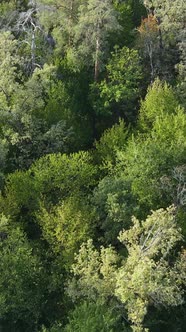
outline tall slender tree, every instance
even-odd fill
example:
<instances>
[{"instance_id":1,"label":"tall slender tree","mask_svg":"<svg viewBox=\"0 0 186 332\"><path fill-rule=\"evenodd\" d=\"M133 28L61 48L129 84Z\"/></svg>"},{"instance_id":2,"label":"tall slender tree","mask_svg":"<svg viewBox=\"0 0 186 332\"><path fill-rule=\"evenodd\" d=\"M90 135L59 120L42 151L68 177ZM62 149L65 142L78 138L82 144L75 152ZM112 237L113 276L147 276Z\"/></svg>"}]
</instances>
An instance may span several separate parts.
<instances>
[{"instance_id":1,"label":"tall slender tree","mask_svg":"<svg viewBox=\"0 0 186 332\"><path fill-rule=\"evenodd\" d=\"M186 71L186 55L185 51L186 45L186 29L185 20L186 4L184 0L174 0L176 1L168 0L144 0L143 2L149 12L153 14L158 20L162 35L162 46L167 49L167 52L169 52L169 63L173 62L173 65L178 64L182 64L177 66L178 70L185 73ZM171 50L174 49L174 52ZM171 52L172 56L170 57Z\"/></svg>"},{"instance_id":2,"label":"tall slender tree","mask_svg":"<svg viewBox=\"0 0 186 332\"><path fill-rule=\"evenodd\" d=\"M86 58L89 64L91 63L94 67L94 81L97 82L99 77L99 74L102 68L103 62L104 57L107 50L108 37L111 32L119 30L120 28L117 17L117 13L114 8L111 0L88 0L79 7L78 20L77 24L75 28L75 37L78 50L82 57Z\"/></svg>"}]
</instances>

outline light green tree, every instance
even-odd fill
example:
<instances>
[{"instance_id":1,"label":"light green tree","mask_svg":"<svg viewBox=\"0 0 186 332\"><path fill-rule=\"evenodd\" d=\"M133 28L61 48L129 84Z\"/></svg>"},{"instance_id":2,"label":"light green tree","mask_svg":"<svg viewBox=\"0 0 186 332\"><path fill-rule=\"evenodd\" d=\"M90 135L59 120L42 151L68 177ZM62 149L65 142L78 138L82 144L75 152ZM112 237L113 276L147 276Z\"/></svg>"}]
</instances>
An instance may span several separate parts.
<instances>
[{"instance_id":1,"label":"light green tree","mask_svg":"<svg viewBox=\"0 0 186 332\"><path fill-rule=\"evenodd\" d=\"M115 292L116 278L115 272L118 260L118 257L116 252L111 246L107 248L101 247L100 252L95 248L91 239L90 238L87 242L82 244L78 254L75 254L75 262L72 266L72 270L74 277L69 283L68 290L68 294L74 301L82 297L86 297L90 300L95 300L99 297L105 301L109 296L113 296Z\"/></svg>"},{"instance_id":2,"label":"light green tree","mask_svg":"<svg viewBox=\"0 0 186 332\"><path fill-rule=\"evenodd\" d=\"M43 200L50 206L55 205L70 196L81 193L88 195L93 187L97 184L97 167L93 165L91 153L79 151L81 152L68 155L64 154L50 154L39 159L26 171L17 171L8 175L5 191L5 197L1 196L1 207L6 215L11 215L14 219L24 210L23 217L27 225L28 219L35 214L36 210L38 212L40 205L40 201Z\"/></svg>"},{"instance_id":3,"label":"light green tree","mask_svg":"<svg viewBox=\"0 0 186 332\"><path fill-rule=\"evenodd\" d=\"M95 144L96 149L95 156L96 160L98 161L100 165L100 169L113 172L112 171L112 170L115 166L117 157L117 152L125 149L127 140L128 132L127 126L126 125L123 120L120 119L118 123L114 125L110 128L104 131L104 132L99 141L96 141Z\"/></svg>"},{"instance_id":4,"label":"light green tree","mask_svg":"<svg viewBox=\"0 0 186 332\"><path fill-rule=\"evenodd\" d=\"M121 175L128 179L131 183L133 194L137 196L140 202L143 203L151 208L155 208L160 207L164 204L172 204L172 198L164 192L161 179L162 177L170 175L175 167L185 164L185 145L186 119L184 110L178 107L175 111L175 114L163 113L156 117L152 130L147 136L142 134L136 137L132 137L128 142L128 146L124 154L123 152L118 154L118 165ZM153 114L150 112L148 116ZM162 194L164 198L162 201Z\"/></svg>"},{"instance_id":5,"label":"light green tree","mask_svg":"<svg viewBox=\"0 0 186 332\"><path fill-rule=\"evenodd\" d=\"M141 103L139 114L139 118L138 123L141 131L150 132L152 129L153 125L158 118L164 118L168 114L176 114L178 109L179 105L176 95L172 87L165 82L163 82L158 79L156 79L153 84L149 86L145 99Z\"/></svg>"},{"instance_id":6,"label":"light green tree","mask_svg":"<svg viewBox=\"0 0 186 332\"><path fill-rule=\"evenodd\" d=\"M176 263L171 266L169 262L171 251L181 239L181 233L175 221L174 208L169 208L166 210L161 209L154 212L144 221L140 222L135 218L133 218L133 226L130 230L121 232L118 239L127 247L128 253L128 258L121 268L117 270L116 294L125 305L127 309L129 318L133 324L133 331L139 332L142 331L149 331L143 325L144 318L148 311L148 307L152 305L157 306L176 306L183 303L183 292L182 285L184 284L185 266L183 272L180 276L180 268L177 269L177 264L181 264L181 254L179 254Z\"/></svg>"},{"instance_id":7,"label":"light green tree","mask_svg":"<svg viewBox=\"0 0 186 332\"><path fill-rule=\"evenodd\" d=\"M143 222L133 217L133 226L128 230L121 231L119 237L120 242L127 248L128 256L122 260L112 247L100 248L100 252L94 247L91 240L82 245L78 255L75 256L75 262L72 266L72 271L75 277L69 282L68 293L73 299L84 297L95 300L98 296L104 299L115 296L123 304L128 315L128 319L131 323L132 329L136 332L149 331L144 322L149 306L164 306L167 308L170 306L177 306L183 303L183 298L186 273L185 258L184 252L178 252L174 258L174 262L170 262L173 250L182 238L180 230L175 220L175 212L174 207L170 207L165 210L161 209L153 212Z\"/></svg>"},{"instance_id":8,"label":"light green tree","mask_svg":"<svg viewBox=\"0 0 186 332\"><path fill-rule=\"evenodd\" d=\"M61 201L63 202L57 206L51 208L50 210L44 206L40 208L40 211L37 215L37 219L41 227L43 237L47 240L51 248L55 253L62 254L66 266L70 266L73 260L74 253L78 251L80 244L91 236L93 236L93 232L95 227L94 218L94 211L90 204L85 203L85 197L80 197L80 194L78 195L71 196L65 200Z\"/></svg>"}]
</instances>

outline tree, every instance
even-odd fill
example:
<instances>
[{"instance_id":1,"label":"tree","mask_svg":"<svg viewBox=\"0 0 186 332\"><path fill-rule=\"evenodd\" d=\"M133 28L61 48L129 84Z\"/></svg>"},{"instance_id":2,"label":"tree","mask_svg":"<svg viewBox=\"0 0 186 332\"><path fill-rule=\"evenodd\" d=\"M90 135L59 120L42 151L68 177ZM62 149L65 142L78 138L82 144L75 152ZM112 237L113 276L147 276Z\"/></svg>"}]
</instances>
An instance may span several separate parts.
<instances>
[{"instance_id":1,"label":"tree","mask_svg":"<svg viewBox=\"0 0 186 332\"><path fill-rule=\"evenodd\" d=\"M5 141L4 143L4 140L0 140L0 189L2 189L4 184L4 173L6 165L6 158L8 151L7 145Z\"/></svg>"},{"instance_id":2,"label":"tree","mask_svg":"<svg viewBox=\"0 0 186 332\"><path fill-rule=\"evenodd\" d=\"M159 22L159 27L161 30L162 40L162 44L163 48L167 51L163 54L171 53L171 57L169 57L169 67L171 63L172 70L174 70L174 66L180 63L180 70L185 71L185 65L186 61L185 54L184 49L185 51L185 42L183 36L185 33L185 23L184 25L185 17L185 12L186 6L184 0L177 0L173 2L170 0L163 0L165 1L157 0L144 0L143 2L147 9L154 14L156 18Z\"/></svg>"},{"instance_id":3,"label":"tree","mask_svg":"<svg viewBox=\"0 0 186 332\"><path fill-rule=\"evenodd\" d=\"M25 59L22 63L22 68L25 75L27 77L33 72L36 67L39 67L44 64L43 60L46 60L46 48L47 41L45 41L44 37L44 33L42 29L41 25L37 17L38 12L40 9L40 2L35 0L27 0L19 1L8 1L8 4L5 4L5 0L0 6L0 12L2 24L2 31L6 27L6 31L11 31L15 38L17 39L19 47L18 52ZM40 57L42 52L42 58Z\"/></svg>"},{"instance_id":4,"label":"tree","mask_svg":"<svg viewBox=\"0 0 186 332\"><path fill-rule=\"evenodd\" d=\"M13 26L14 26L16 21L19 14L20 5L20 1L8 0L9 1L3 0L2 0L0 6L0 15L1 19L0 24L0 29L3 30L5 29L10 31ZM25 6L28 1L22 1L23 7L22 8L22 9L24 8L25 10ZM24 2L24 5L23 3Z\"/></svg>"},{"instance_id":5,"label":"tree","mask_svg":"<svg viewBox=\"0 0 186 332\"><path fill-rule=\"evenodd\" d=\"M131 224L131 218L132 214L137 213L139 208L139 205L136 199L132 193L131 186L130 182L121 176L116 173L105 177L101 180L99 182L98 186L94 189L93 196L91 200L93 205L95 209L95 217L96 226L95 230L94 235L95 240L104 245L112 244L117 247L119 246L119 242L117 238L119 231L123 229L127 229Z\"/></svg>"},{"instance_id":6,"label":"tree","mask_svg":"<svg viewBox=\"0 0 186 332\"><path fill-rule=\"evenodd\" d=\"M49 211L49 208L44 206L40 208L40 211L37 215L37 220L41 227L43 237L45 238L50 245L50 247L54 252L58 254L62 254L64 260L64 264L68 268L71 264L73 260L74 253L78 250L81 243L89 238L93 233L95 227L94 218L94 211L88 202L85 202L85 197L80 197L80 194L78 195L71 196L62 201L58 206L52 207Z\"/></svg>"},{"instance_id":7,"label":"tree","mask_svg":"<svg viewBox=\"0 0 186 332\"><path fill-rule=\"evenodd\" d=\"M34 330L38 325L44 301L44 289L45 281L43 273L44 271L41 263L38 257L34 254L31 246L21 228L11 223L5 216L1 215L0 226L0 294L0 306L1 314L0 323L1 327L7 331L10 330L14 330L27 331Z\"/></svg>"},{"instance_id":8,"label":"tree","mask_svg":"<svg viewBox=\"0 0 186 332\"><path fill-rule=\"evenodd\" d=\"M150 132L154 124L158 118L162 118L168 114L176 114L179 107L179 103L175 93L172 87L165 82L165 83L156 78L153 84L149 86L144 101L142 101L139 113L139 119L138 124L141 130L145 132Z\"/></svg>"},{"instance_id":9,"label":"tree","mask_svg":"<svg viewBox=\"0 0 186 332\"><path fill-rule=\"evenodd\" d=\"M62 323L57 323L52 326L52 328L48 329L43 328L41 332L88 332L86 331L95 332L99 331L104 332L115 332L119 331L123 332L127 332L129 330L121 322L118 312L110 307L108 307L108 304L98 300L95 302L85 300L75 305L74 309L70 311L68 318L68 322L64 328Z\"/></svg>"},{"instance_id":10,"label":"tree","mask_svg":"<svg viewBox=\"0 0 186 332\"><path fill-rule=\"evenodd\" d=\"M157 109L157 115L160 110L160 114L155 119L153 127L151 131L148 135L140 134L136 137L132 137L128 142L128 147L124 153L120 153L118 157L119 161L118 164L124 177L130 181L131 181L132 191L138 198L140 203L146 205L142 207L145 211L145 206L156 209L164 204L166 206L172 203L171 193L170 194L164 192L164 187L161 182L164 176L169 176L175 167L180 166L185 164L185 115L184 110L179 107L175 110L175 114L167 113L170 110L163 106L159 109ZM152 120L155 114L153 109L149 108L148 120L146 121ZM161 111L165 110L165 113Z\"/></svg>"},{"instance_id":11,"label":"tree","mask_svg":"<svg viewBox=\"0 0 186 332\"><path fill-rule=\"evenodd\" d=\"M4 123L1 136L5 142L8 148L8 152L6 158L6 167L5 169L6 173L15 171L16 169L23 170L28 169L35 160L44 155L51 153L64 152L68 152L69 148L69 144L73 136L72 131L72 127L68 129L65 122L60 121L56 125L52 125L48 129L47 123L41 119L38 119L30 114L20 113L15 112L12 116L6 117L5 116L1 117Z\"/></svg>"},{"instance_id":12,"label":"tree","mask_svg":"<svg viewBox=\"0 0 186 332\"><path fill-rule=\"evenodd\" d=\"M140 82L142 78L142 69L140 65L140 59L137 51L126 47L124 47L121 49L115 48L115 52L112 52L110 61L106 67L107 73L107 78L100 82L97 86L99 92L100 98L96 104L95 102L95 108L97 108L97 112L104 113L115 113L115 117L121 116L126 118L128 122L130 120L135 116L131 112L135 112L134 107L134 103L136 103L139 97L140 93Z\"/></svg>"},{"instance_id":13,"label":"tree","mask_svg":"<svg viewBox=\"0 0 186 332\"><path fill-rule=\"evenodd\" d=\"M43 0L39 2L41 3L40 9L38 12L38 16L42 26L44 26L47 33L47 38L54 42L56 48L55 53L60 54L67 55L68 51L73 47L74 41L74 27L77 21L78 9L81 3L81 0L69 0L71 1L65 0Z\"/></svg>"},{"instance_id":14,"label":"tree","mask_svg":"<svg viewBox=\"0 0 186 332\"><path fill-rule=\"evenodd\" d=\"M138 26L140 22L142 16L146 14L146 12L145 8L141 2L140 0L127 0L123 1L117 0L113 0L113 3L114 7L119 14L118 16L118 20L121 27L119 31L116 33L114 33L112 39L111 37L111 42L112 42L111 46L118 45L122 48L124 46L130 47L134 46L136 34L135 36L135 30Z\"/></svg>"},{"instance_id":15,"label":"tree","mask_svg":"<svg viewBox=\"0 0 186 332\"><path fill-rule=\"evenodd\" d=\"M9 151L7 157L6 172L10 172L19 169L26 169L32 164L34 160L46 154L60 152L68 152L70 143L73 138L73 131L71 126L66 123L65 119L60 115L61 111L61 102L65 93L62 96L62 84L56 82L56 67L46 65L41 69L36 68L31 78L23 85L16 87L16 93L12 91L11 101L11 108L8 110L5 109L0 112L1 128L0 137L4 140L8 147ZM57 87L60 87L61 97L56 100L55 105L52 103L51 96Z\"/></svg>"},{"instance_id":16,"label":"tree","mask_svg":"<svg viewBox=\"0 0 186 332\"><path fill-rule=\"evenodd\" d=\"M143 0L144 4L148 10L152 12L153 11L156 16L159 17L161 26L166 34L167 33L168 34L163 37L168 38L179 38L178 35L183 27L184 17L184 12L185 4L183 0L175 0L173 4L171 0L166 0L162 1L158 0ZM170 34L173 33L173 35Z\"/></svg>"},{"instance_id":17,"label":"tree","mask_svg":"<svg viewBox=\"0 0 186 332\"><path fill-rule=\"evenodd\" d=\"M119 236L120 241L127 246L128 256L126 263L118 270L116 285L116 294L126 306L129 318L134 324L133 331L148 331L148 329L143 329L142 325L144 318L147 313L148 306L152 305L159 306L163 305L168 306L176 306L184 302L182 297L183 291L182 286L184 282L185 266L182 266L183 270L180 276L179 274L180 268L179 264L182 264L182 253L179 254L176 261L172 266L169 262L171 251L180 240L181 236L180 231L175 222L174 211L172 207L165 210L161 209L152 213L146 220L141 223L135 218L133 220L133 226L130 230L121 232Z\"/></svg>"},{"instance_id":18,"label":"tree","mask_svg":"<svg viewBox=\"0 0 186 332\"><path fill-rule=\"evenodd\" d=\"M77 49L79 54L84 61L86 61L88 66L94 64L94 81L97 82L99 77L99 73L102 71L104 55L106 51L108 41L109 33L119 30L120 28L119 24L117 20L117 14L110 0L88 0L85 4L81 4L79 7L78 21L75 27L75 38L77 45Z\"/></svg>"},{"instance_id":19,"label":"tree","mask_svg":"<svg viewBox=\"0 0 186 332\"><path fill-rule=\"evenodd\" d=\"M91 192L91 190L97 183L97 167L93 165L91 153L86 152L81 152L68 155L64 154L50 154L39 159L26 171L17 171L14 173L8 175L3 197L1 195L1 207L6 215L10 215L15 219L19 221L23 221L26 228L31 221L32 224L35 219L35 213L40 209L40 202L44 200L49 206L56 205L61 201L72 195L80 193L87 195ZM37 226L36 228L36 232L38 232Z\"/></svg>"},{"instance_id":20,"label":"tree","mask_svg":"<svg viewBox=\"0 0 186 332\"><path fill-rule=\"evenodd\" d=\"M129 321L131 322L133 331L137 332L144 331L149 331L145 326L144 319L150 306L177 306L183 303L183 297L186 271L184 251L178 252L172 263L170 260L172 256L172 251L182 238L180 230L175 221L175 215L173 206L165 210L161 209L153 212L148 216L146 220L141 222L137 219L133 217L133 226L128 230L121 231L119 237L120 242L127 248L128 256L120 263L120 259L112 247L105 248L101 247L99 252L95 248L90 240L80 248L79 254L75 256L75 262L72 266L74 277L69 284L68 293L73 299L77 298L86 297L89 299L96 299L98 296L104 299L115 296L124 306L127 311Z\"/></svg>"},{"instance_id":21,"label":"tree","mask_svg":"<svg viewBox=\"0 0 186 332\"><path fill-rule=\"evenodd\" d=\"M69 285L67 290L68 294L72 299L74 301L80 298L86 298L90 300L95 301L98 297L105 302L109 297L114 295L115 291L115 285L116 279L115 272L118 261L119 260L116 251L111 246L107 248L101 247L100 252L95 248L91 239L90 238L87 242L82 244L78 254L75 254L74 263L72 266L73 277L72 280L69 280Z\"/></svg>"},{"instance_id":22,"label":"tree","mask_svg":"<svg viewBox=\"0 0 186 332\"><path fill-rule=\"evenodd\" d=\"M37 31L41 31L41 27L37 19L37 1L32 1L32 0L28 2L28 7L26 11L21 11L17 20L14 30L19 34L21 33L24 36L22 41L28 45L29 45L29 57L27 66L27 70L28 74L31 74L37 66L41 67L40 66L36 59L36 41Z\"/></svg>"},{"instance_id":23,"label":"tree","mask_svg":"<svg viewBox=\"0 0 186 332\"><path fill-rule=\"evenodd\" d=\"M0 95L0 108L1 112L10 111L12 110L14 98L17 92L20 87L19 81L21 80L21 74L18 69L21 64L21 59L19 55L17 50L18 44L16 40L10 32L2 32L0 38Z\"/></svg>"},{"instance_id":24,"label":"tree","mask_svg":"<svg viewBox=\"0 0 186 332\"><path fill-rule=\"evenodd\" d=\"M160 32L157 18L153 15L149 14L147 18L143 18L141 22L141 25L137 29L140 34L140 40L142 51L150 65L150 72L151 84L160 72L161 61L160 63L161 50L162 46L161 45Z\"/></svg>"},{"instance_id":25,"label":"tree","mask_svg":"<svg viewBox=\"0 0 186 332\"><path fill-rule=\"evenodd\" d=\"M128 130L123 120L120 119L118 123L114 125L110 128L104 131L104 132L99 141L96 141L95 144L96 149L95 156L96 161L98 162L100 166L99 167L107 172L112 171L116 163L117 156L117 152L125 149L128 134Z\"/></svg>"},{"instance_id":26,"label":"tree","mask_svg":"<svg viewBox=\"0 0 186 332\"><path fill-rule=\"evenodd\" d=\"M91 302L85 301L76 306L74 310L70 313L69 318L69 322L64 329L64 332L88 332L86 331L95 332L99 331L106 332L115 332L119 330L122 331L127 331L122 328L121 324L118 323L119 316L117 312L108 307L108 305L98 300L95 302Z\"/></svg>"}]
</instances>

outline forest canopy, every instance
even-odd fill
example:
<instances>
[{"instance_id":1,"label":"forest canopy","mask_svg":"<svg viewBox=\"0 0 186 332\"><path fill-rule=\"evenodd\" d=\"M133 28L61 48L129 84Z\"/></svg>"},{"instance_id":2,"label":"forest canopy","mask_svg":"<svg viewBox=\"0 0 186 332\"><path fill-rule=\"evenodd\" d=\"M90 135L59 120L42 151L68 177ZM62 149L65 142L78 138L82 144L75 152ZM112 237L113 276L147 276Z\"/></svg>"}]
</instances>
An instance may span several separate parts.
<instances>
[{"instance_id":1,"label":"forest canopy","mask_svg":"<svg viewBox=\"0 0 186 332\"><path fill-rule=\"evenodd\" d=\"M185 332L186 321L186 161L186 32L185 21L186 3L182 0L50 0L1 0L0 5L0 330L6 332Z\"/></svg>"}]
</instances>

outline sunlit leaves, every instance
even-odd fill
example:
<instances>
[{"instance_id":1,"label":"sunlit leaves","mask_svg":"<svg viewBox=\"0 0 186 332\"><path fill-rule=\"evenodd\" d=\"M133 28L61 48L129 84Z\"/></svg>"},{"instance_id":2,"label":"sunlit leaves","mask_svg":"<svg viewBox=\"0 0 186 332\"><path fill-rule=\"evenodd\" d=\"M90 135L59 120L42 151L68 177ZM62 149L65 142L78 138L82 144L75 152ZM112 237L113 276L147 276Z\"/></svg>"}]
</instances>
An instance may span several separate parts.
<instances>
[{"instance_id":1,"label":"sunlit leaves","mask_svg":"<svg viewBox=\"0 0 186 332\"><path fill-rule=\"evenodd\" d=\"M177 306L183 302L183 291L182 287L185 282L185 272L184 253L175 257L175 262L171 264L170 257L172 251L182 238L180 230L175 222L174 207L171 207L166 210L161 209L153 212L145 221L141 222L137 219L133 217L133 225L128 231L124 230L120 232L119 239L126 247L128 251L128 256L120 263L119 257L111 247L105 248L101 247L99 251L95 249L91 240L81 246L79 254L75 256L75 264L73 264L72 269L74 276L68 287L68 294L74 299L84 297L91 299L99 297L107 298L113 295L123 303L128 313L128 318L132 324L133 331L148 331L148 329L144 329L143 322L150 305L159 306ZM183 273L179 274L181 265L183 269Z\"/></svg>"}]
</instances>

